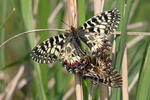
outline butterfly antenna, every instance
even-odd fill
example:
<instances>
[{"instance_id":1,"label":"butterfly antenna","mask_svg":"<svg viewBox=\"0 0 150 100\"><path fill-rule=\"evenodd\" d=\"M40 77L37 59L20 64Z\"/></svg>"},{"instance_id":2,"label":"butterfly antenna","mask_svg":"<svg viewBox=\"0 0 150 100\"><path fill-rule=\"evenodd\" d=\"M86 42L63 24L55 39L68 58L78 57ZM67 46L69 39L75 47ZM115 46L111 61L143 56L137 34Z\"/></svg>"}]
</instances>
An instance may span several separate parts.
<instances>
[{"instance_id":1,"label":"butterfly antenna","mask_svg":"<svg viewBox=\"0 0 150 100\"><path fill-rule=\"evenodd\" d=\"M70 28L71 26L63 21L62 19L61 22Z\"/></svg>"}]
</instances>

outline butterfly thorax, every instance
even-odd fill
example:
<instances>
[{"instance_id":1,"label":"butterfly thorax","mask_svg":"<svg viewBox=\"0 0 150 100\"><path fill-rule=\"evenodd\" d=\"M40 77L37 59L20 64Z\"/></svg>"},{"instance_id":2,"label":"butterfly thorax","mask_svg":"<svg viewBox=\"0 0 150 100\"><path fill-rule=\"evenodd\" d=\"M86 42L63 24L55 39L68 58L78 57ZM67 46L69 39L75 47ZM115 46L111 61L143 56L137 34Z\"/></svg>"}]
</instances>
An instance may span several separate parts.
<instances>
[{"instance_id":1,"label":"butterfly thorax","mask_svg":"<svg viewBox=\"0 0 150 100\"><path fill-rule=\"evenodd\" d=\"M77 28L76 28L72 26L71 27L71 34L73 35L74 39L79 39L78 32Z\"/></svg>"}]
</instances>

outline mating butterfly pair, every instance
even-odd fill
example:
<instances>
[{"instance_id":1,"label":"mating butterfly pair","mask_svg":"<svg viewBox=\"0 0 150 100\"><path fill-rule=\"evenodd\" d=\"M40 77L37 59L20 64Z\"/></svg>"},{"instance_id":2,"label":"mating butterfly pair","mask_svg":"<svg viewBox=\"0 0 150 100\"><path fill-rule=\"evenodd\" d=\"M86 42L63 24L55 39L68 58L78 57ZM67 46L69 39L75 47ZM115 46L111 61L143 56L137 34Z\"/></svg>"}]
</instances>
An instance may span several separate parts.
<instances>
[{"instance_id":1,"label":"mating butterfly pair","mask_svg":"<svg viewBox=\"0 0 150 100\"><path fill-rule=\"evenodd\" d=\"M81 40L82 41L86 44L89 49L91 55L96 56L99 52L103 51L108 43L108 38L107 40L108 35L114 32L118 26L120 21L120 14L118 10L116 9L112 10L106 11L93 17L88 20L83 24L77 28L71 27L71 30L65 32L56 36L51 37L44 41L38 45L32 50L30 54L33 60L40 63L52 63L56 61L58 58L62 63L64 67L66 67L67 70L72 72L75 73L82 72L82 69L86 69L85 67L87 64L88 59L87 54L83 48L81 44Z\"/></svg>"},{"instance_id":2,"label":"mating butterfly pair","mask_svg":"<svg viewBox=\"0 0 150 100\"><path fill-rule=\"evenodd\" d=\"M92 80L95 83L99 83L99 82L105 85L113 87L121 87L122 85L122 78L117 71L116 72L112 66L112 59L110 58L109 45L107 48L102 51L98 55L97 57L92 58L90 64L87 66L86 67L83 71L82 69L82 74L81 74L83 78L87 78Z\"/></svg>"}]
</instances>

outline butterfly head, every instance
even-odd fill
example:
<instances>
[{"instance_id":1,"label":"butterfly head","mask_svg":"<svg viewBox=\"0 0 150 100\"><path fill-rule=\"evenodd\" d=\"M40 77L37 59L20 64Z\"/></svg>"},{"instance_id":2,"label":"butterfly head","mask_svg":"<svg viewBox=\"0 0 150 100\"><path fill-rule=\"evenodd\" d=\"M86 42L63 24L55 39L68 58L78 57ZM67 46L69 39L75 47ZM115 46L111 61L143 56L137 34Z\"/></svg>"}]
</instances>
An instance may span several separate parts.
<instances>
[{"instance_id":1,"label":"butterfly head","mask_svg":"<svg viewBox=\"0 0 150 100\"><path fill-rule=\"evenodd\" d=\"M72 32L69 32L73 34L72 35L76 38L78 38L78 32L77 28L76 28L72 26L71 25L71 30L70 31Z\"/></svg>"}]
</instances>

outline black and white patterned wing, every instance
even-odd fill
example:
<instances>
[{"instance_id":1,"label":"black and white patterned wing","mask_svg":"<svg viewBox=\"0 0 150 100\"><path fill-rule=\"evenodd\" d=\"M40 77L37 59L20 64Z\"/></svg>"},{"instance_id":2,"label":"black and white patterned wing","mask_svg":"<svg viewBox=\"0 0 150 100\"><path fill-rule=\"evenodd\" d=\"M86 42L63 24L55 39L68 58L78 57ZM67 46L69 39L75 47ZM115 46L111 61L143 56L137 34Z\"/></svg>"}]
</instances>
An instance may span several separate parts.
<instances>
[{"instance_id":1,"label":"black and white patterned wing","mask_svg":"<svg viewBox=\"0 0 150 100\"><path fill-rule=\"evenodd\" d=\"M115 31L119 24L120 20L120 14L118 10L116 9L112 10L110 10L103 12L100 14L98 14L94 16L88 20L82 25L78 28L80 30L88 33L89 32L94 32L107 35L113 33ZM82 32L81 33L82 35Z\"/></svg>"},{"instance_id":2,"label":"black and white patterned wing","mask_svg":"<svg viewBox=\"0 0 150 100\"><path fill-rule=\"evenodd\" d=\"M96 53L101 51L102 50L104 49L101 49L108 45L110 45L108 39L107 40L108 34L114 33L113 32L115 31L119 24L120 20L120 14L118 10L116 9L112 10L106 11L91 18L82 25L79 28L79 36L84 43L89 47L90 51L92 54L96 54Z\"/></svg>"},{"instance_id":3,"label":"black and white patterned wing","mask_svg":"<svg viewBox=\"0 0 150 100\"><path fill-rule=\"evenodd\" d=\"M112 68L103 69L107 72L103 73L99 73L89 72L85 74L81 77L86 78L87 78L97 82L99 83L99 82L107 86L113 87L117 88L122 86L122 78L120 74Z\"/></svg>"},{"instance_id":4,"label":"black and white patterned wing","mask_svg":"<svg viewBox=\"0 0 150 100\"><path fill-rule=\"evenodd\" d=\"M62 50L62 51L60 55L60 59L64 67L70 72L76 73L80 72L82 68L83 68L85 63L86 63L86 59L83 59L82 56L83 56L79 50L76 48L79 48L75 46L77 46L75 41L72 41L72 39L68 41L67 40L66 44L65 44L63 49Z\"/></svg>"},{"instance_id":5,"label":"black and white patterned wing","mask_svg":"<svg viewBox=\"0 0 150 100\"><path fill-rule=\"evenodd\" d=\"M61 49L63 48L66 41L69 35L68 33L62 33L62 34L55 36L49 38L36 46L35 47L31 52L30 55L34 61L38 62L39 63L52 63L56 61L60 54Z\"/></svg>"},{"instance_id":6,"label":"black and white patterned wing","mask_svg":"<svg viewBox=\"0 0 150 100\"><path fill-rule=\"evenodd\" d=\"M83 78L87 78L97 82L99 83L99 82L105 85L113 87L121 87L122 85L122 78L120 74L112 67L112 61L111 57L109 53L110 52L105 49L106 50L102 51L98 57L92 58L92 66L87 66L86 69L87 67L87 72L85 71L83 75L82 73Z\"/></svg>"},{"instance_id":7,"label":"black and white patterned wing","mask_svg":"<svg viewBox=\"0 0 150 100\"><path fill-rule=\"evenodd\" d=\"M73 36L72 38L70 33L64 33L56 36L51 37L48 39L44 41L38 45L31 51L30 55L34 61L38 62L39 63L52 63L56 61L58 59L62 62L63 66L67 68L66 69L70 72L70 71L74 73L76 73L80 71L85 63L86 62L83 62L87 60L81 58L82 55L80 53L76 46L77 46L75 41L73 41Z\"/></svg>"},{"instance_id":8,"label":"black and white patterned wing","mask_svg":"<svg viewBox=\"0 0 150 100\"><path fill-rule=\"evenodd\" d=\"M94 33L90 33L86 34L88 33L83 33L81 37L80 37L83 42L89 47L90 51L90 53L94 55L106 48L109 49L109 47L111 47L109 40L106 38L108 37L103 34Z\"/></svg>"}]
</instances>

